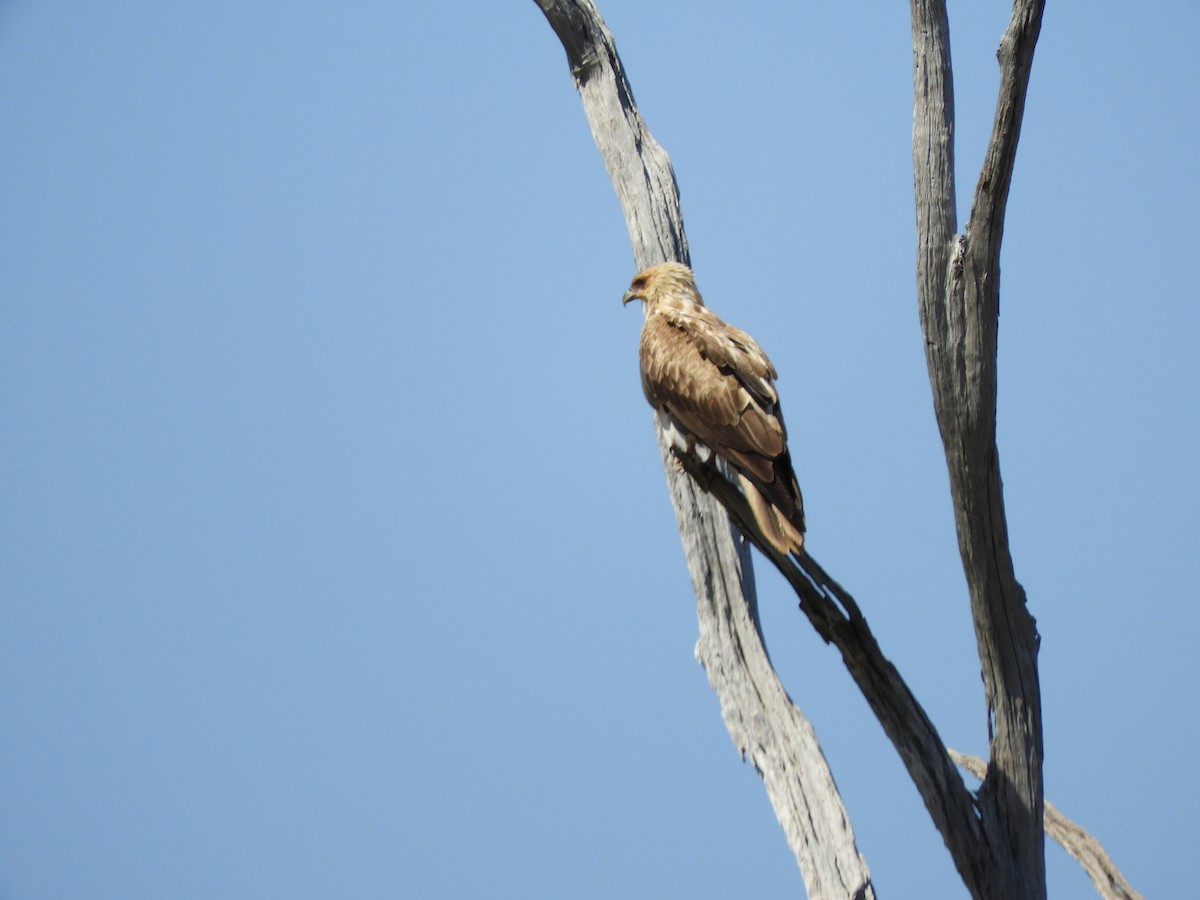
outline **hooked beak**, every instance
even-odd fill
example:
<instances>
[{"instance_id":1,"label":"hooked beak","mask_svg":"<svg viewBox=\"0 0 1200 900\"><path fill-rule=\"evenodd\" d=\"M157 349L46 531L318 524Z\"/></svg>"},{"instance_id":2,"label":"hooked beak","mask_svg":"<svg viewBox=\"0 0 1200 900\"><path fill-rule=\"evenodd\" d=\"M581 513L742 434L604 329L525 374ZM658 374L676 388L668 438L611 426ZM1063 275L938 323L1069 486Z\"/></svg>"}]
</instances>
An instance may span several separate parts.
<instances>
[{"instance_id":1,"label":"hooked beak","mask_svg":"<svg viewBox=\"0 0 1200 900\"><path fill-rule=\"evenodd\" d=\"M634 300L640 300L644 298L632 287L623 294L622 304L625 305Z\"/></svg>"}]
</instances>

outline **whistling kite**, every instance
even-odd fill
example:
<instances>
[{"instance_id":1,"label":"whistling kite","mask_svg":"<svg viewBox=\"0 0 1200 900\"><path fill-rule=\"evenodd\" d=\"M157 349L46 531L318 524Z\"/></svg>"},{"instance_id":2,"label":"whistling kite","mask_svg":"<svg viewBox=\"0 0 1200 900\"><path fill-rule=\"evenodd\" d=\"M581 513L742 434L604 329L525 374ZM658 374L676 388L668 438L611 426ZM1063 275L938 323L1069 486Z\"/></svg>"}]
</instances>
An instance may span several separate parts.
<instances>
[{"instance_id":1,"label":"whistling kite","mask_svg":"<svg viewBox=\"0 0 1200 900\"><path fill-rule=\"evenodd\" d=\"M804 543L805 522L802 499L787 447L785 429L774 384L777 373L766 355L749 335L723 322L704 305L689 267L676 263L663 263L638 273L622 301L643 300L647 316L638 342L643 390L676 451L695 454L706 461L710 450L732 467L762 533L781 554L800 552Z\"/></svg>"}]
</instances>

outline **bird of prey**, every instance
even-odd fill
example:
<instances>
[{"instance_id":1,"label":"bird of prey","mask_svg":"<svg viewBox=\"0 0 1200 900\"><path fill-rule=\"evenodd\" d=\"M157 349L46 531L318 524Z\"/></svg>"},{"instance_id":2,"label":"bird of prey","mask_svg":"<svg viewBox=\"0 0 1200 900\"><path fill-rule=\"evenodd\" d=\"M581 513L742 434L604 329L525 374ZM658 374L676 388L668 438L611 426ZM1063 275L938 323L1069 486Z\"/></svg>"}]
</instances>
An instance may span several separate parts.
<instances>
[{"instance_id":1,"label":"bird of prey","mask_svg":"<svg viewBox=\"0 0 1200 900\"><path fill-rule=\"evenodd\" d=\"M638 345L643 390L676 452L695 454L705 462L713 452L733 468L758 526L771 545L781 554L798 553L804 545L805 524L802 499L792 465L774 381L778 374L767 356L749 335L725 323L705 306L690 269L679 263L664 263L637 273L622 301L642 300L647 314Z\"/></svg>"}]
</instances>

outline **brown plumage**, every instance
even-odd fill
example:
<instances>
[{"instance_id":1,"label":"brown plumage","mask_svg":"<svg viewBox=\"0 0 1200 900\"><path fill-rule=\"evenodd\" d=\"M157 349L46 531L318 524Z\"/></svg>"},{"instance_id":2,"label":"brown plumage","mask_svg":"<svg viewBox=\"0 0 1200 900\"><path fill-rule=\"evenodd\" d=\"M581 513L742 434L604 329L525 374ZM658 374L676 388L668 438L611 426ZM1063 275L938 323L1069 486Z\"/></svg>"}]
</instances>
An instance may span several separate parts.
<instances>
[{"instance_id":1,"label":"brown plumage","mask_svg":"<svg viewBox=\"0 0 1200 900\"><path fill-rule=\"evenodd\" d=\"M637 274L622 301L642 300L647 314L639 344L642 384L646 396L676 449L706 458L710 450L736 470L740 486L765 537L781 553L797 552L803 547L805 526L802 498L791 463L774 381L777 371L751 336L723 322L704 305L689 267L676 263L663 263Z\"/></svg>"}]
</instances>

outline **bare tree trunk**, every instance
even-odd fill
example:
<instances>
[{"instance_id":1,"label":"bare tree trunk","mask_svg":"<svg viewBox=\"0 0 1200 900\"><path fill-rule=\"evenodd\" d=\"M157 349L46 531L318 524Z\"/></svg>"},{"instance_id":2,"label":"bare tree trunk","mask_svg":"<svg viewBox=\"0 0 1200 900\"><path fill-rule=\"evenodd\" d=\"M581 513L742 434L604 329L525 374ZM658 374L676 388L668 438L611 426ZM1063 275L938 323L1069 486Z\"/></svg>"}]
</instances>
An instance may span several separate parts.
<instances>
[{"instance_id":1,"label":"bare tree trunk","mask_svg":"<svg viewBox=\"0 0 1200 900\"><path fill-rule=\"evenodd\" d=\"M1045 898L1041 706L1037 664L1038 635L1009 553L998 452L995 444L997 327L999 311L999 254L1007 199L1034 50L1040 29L1044 0L1017 0L999 50L1001 73L999 97L991 138L966 229L956 236L953 164L953 96L948 22L944 0L911 0L914 71L913 157L918 240L917 268L918 300L934 403L945 451L959 545L969 591L987 703L991 764L978 796L981 824L1003 881L989 887L990 896Z\"/></svg>"},{"instance_id":2,"label":"bare tree trunk","mask_svg":"<svg viewBox=\"0 0 1200 900\"><path fill-rule=\"evenodd\" d=\"M734 532L724 508L676 467L659 430L659 445L696 598L700 633L695 652L718 696L725 724L739 753L757 768L812 898L874 898L867 864L856 848L850 822L810 723L791 702L769 663L758 629L749 546ZM652 138L635 104L613 40L591 0L536 0L563 45L591 130L623 208L637 270L662 261L689 262L676 185L668 156Z\"/></svg>"}]
</instances>

